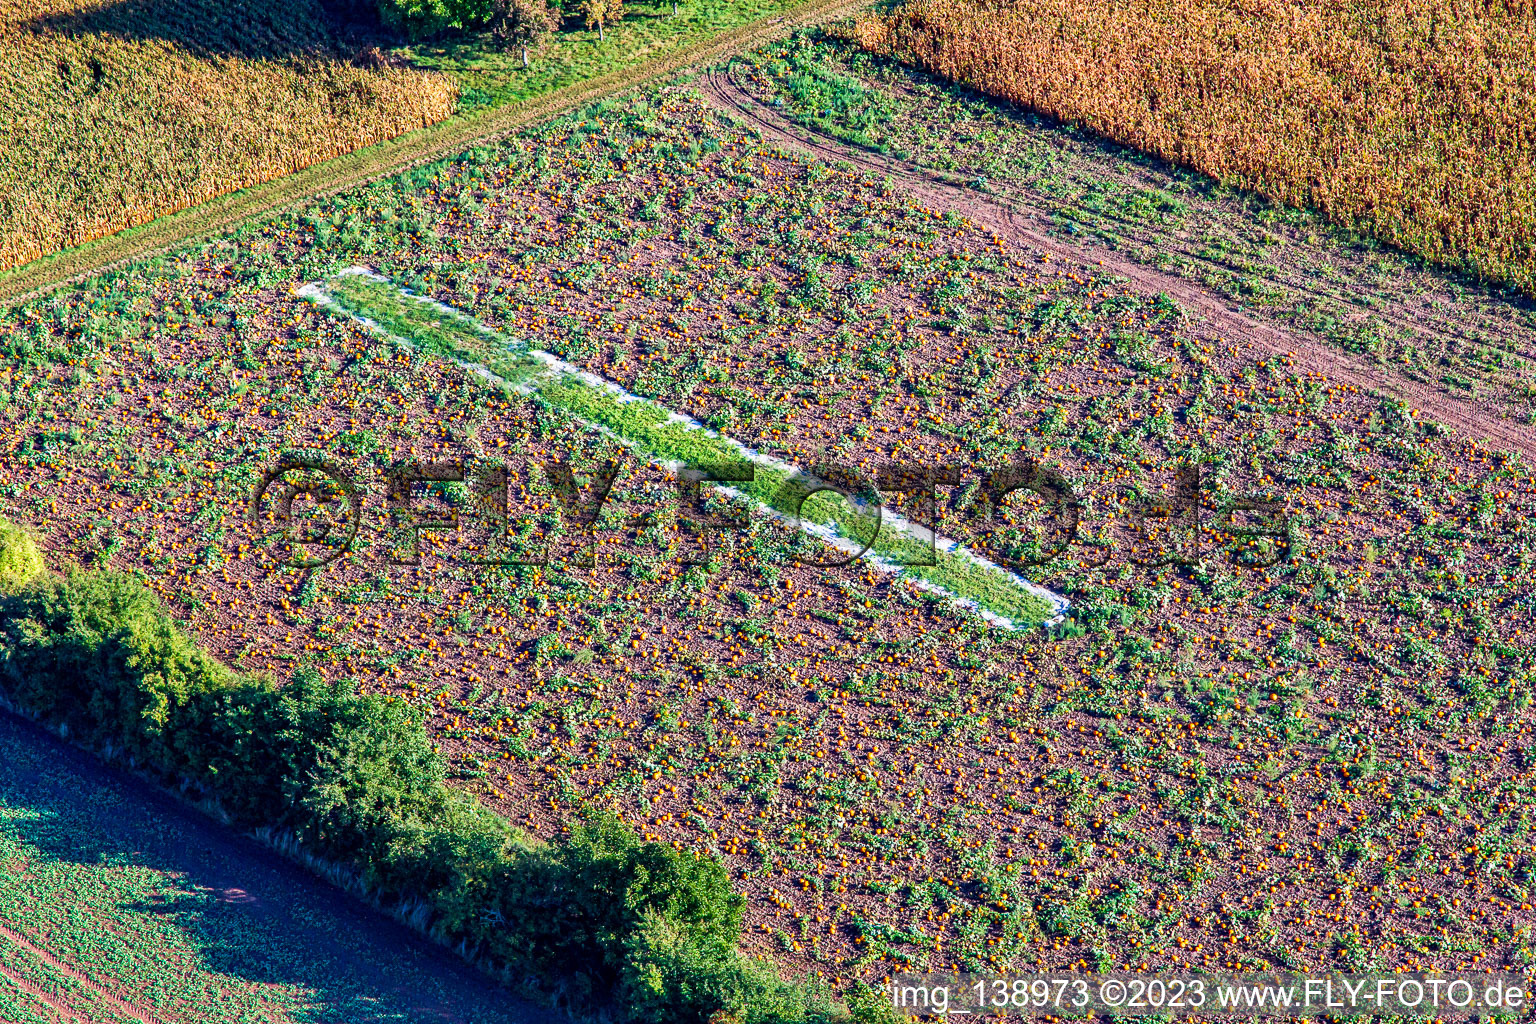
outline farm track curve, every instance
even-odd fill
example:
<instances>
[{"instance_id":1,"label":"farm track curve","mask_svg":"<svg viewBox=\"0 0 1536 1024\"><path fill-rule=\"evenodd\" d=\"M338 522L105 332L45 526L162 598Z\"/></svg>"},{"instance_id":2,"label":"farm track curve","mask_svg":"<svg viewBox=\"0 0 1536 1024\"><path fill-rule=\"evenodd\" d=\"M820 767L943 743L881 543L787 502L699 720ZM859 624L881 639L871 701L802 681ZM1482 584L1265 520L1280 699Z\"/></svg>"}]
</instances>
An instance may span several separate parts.
<instances>
[{"instance_id":1,"label":"farm track curve","mask_svg":"<svg viewBox=\"0 0 1536 1024\"><path fill-rule=\"evenodd\" d=\"M1396 301L1381 302L1378 295L1368 302L1356 295L1311 285L1294 272L1278 276L1265 276L1264 280L1321 304L1336 304L1343 309L1369 316L1396 329L1453 346L1470 343L1485 344L1522 359L1536 360L1536 341L1527 328L1521 340L1479 337L1460 325L1453 329L1430 322L1418 311ZM1196 267L1209 268L1234 274L1257 276L1253 268L1203 251L1205 247L1158 236L1136 218L1105 209L1095 209L1072 203L1010 180L1006 186L1008 193L1024 197L1041 212L1047 210L1081 219L1096 218L1112 223L1125 237L1149 244L1156 242L1161 250ZM957 175L929 168L925 172L951 184L963 186L964 182ZM891 90L907 98L916 98L917 92L909 85L897 85ZM842 144L880 158L885 154L857 144L839 140Z\"/></svg>"},{"instance_id":2,"label":"farm track curve","mask_svg":"<svg viewBox=\"0 0 1536 1024\"><path fill-rule=\"evenodd\" d=\"M1101 269L1125 278L1138 290L1164 293L1205 318L1226 340L1244 343L1269 354L1290 356L1309 369L1337 381L1399 399L1469 437L1536 460L1536 433L1478 408L1447 393L1368 365L1313 334L1263 323L1229 307L1217 294L1187 279L1165 273L1107 251L1080 246L1046 234L1025 222L1034 211L977 196L974 190L951 181L941 173L837 140L787 119L724 74L712 72L700 77L699 86L706 99L722 110L745 118L768 138L825 161L847 163L894 179L920 200L936 208L951 209L1001 237L1092 269Z\"/></svg>"},{"instance_id":3,"label":"farm track curve","mask_svg":"<svg viewBox=\"0 0 1536 1024\"><path fill-rule=\"evenodd\" d=\"M312 200L460 153L581 105L696 65L747 49L813 23L838 17L867 5L870 0L809 0L784 12L727 31L681 49L581 83L575 83L538 98L502 105L468 117L452 117L431 127L341 155L251 188L240 190L0 273L0 303L16 304L133 261L167 253L180 244L222 233L251 218L294 208Z\"/></svg>"}]
</instances>

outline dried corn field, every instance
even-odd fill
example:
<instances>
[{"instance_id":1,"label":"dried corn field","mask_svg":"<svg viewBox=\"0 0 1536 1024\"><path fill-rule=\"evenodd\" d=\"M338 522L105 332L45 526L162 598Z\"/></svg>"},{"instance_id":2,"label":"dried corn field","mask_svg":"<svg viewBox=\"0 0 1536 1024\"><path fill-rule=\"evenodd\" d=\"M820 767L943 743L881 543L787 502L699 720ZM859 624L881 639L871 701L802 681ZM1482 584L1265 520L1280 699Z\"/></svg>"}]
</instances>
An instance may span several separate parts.
<instances>
[{"instance_id":1,"label":"dried corn field","mask_svg":"<svg viewBox=\"0 0 1536 1024\"><path fill-rule=\"evenodd\" d=\"M912 0L891 12L861 17L852 31L862 47L1059 118L1084 124L1102 135L1293 205L1317 207L1333 220L1444 265L1536 295L1536 5L1524 0L1114 0L1087 5L1064 0Z\"/></svg>"},{"instance_id":2,"label":"dried corn field","mask_svg":"<svg viewBox=\"0 0 1536 1024\"><path fill-rule=\"evenodd\" d=\"M0 0L0 268L9 267L441 120L454 109L458 87L445 76L392 66L359 67L316 1L263 5L217 0L107 0Z\"/></svg>"}]
</instances>

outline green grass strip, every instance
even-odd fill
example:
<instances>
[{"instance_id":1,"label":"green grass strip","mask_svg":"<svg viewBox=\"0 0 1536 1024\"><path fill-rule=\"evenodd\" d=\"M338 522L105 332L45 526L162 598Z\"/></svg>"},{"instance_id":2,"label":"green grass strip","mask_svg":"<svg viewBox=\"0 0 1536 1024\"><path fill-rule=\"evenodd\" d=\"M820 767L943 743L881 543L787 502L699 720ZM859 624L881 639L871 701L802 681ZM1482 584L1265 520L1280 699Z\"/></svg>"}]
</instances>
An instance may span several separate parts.
<instances>
[{"instance_id":1,"label":"green grass strip","mask_svg":"<svg viewBox=\"0 0 1536 1024\"><path fill-rule=\"evenodd\" d=\"M731 486L731 490L781 516L795 518L825 539L837 537L859 544L870 534L873 517L830 495L816 493L796 509L795 467L758 454L693 421L682 418L650 400L629 395L617 387L488 328L458 310L404 293L397 285L366 272L350 270L299 291L304 297L333 306L381 331L444 358L477 369L513 389L536 394L542 401L606 432L649 457L670 464L695 467L753 462L755 479ZM882 517L880 527L866 549L884 569L893 569L978 608L1016 629L1052 621L1065 607L1065 601L960 548L932 547Z\"/></svg>"},{"instance_id":2,"label":"green grass strip","mask_svg":"<svg viewBox=\"0 0 1536 1024\"><path fill-rule=\"evenodd\" d=\"M342 155L261 184L220 196L198 205L10 269L0 273L0 302L18 303L101 272L171 250L186 242L231 230L248 219L302 206L311 200L442 159L596 99L752 47L811 23L835 18L863 7L869 0L806 0L770 17L763 18L627 67L538 96L452 117L433 126Z\"/></svg>"}]
</instances>

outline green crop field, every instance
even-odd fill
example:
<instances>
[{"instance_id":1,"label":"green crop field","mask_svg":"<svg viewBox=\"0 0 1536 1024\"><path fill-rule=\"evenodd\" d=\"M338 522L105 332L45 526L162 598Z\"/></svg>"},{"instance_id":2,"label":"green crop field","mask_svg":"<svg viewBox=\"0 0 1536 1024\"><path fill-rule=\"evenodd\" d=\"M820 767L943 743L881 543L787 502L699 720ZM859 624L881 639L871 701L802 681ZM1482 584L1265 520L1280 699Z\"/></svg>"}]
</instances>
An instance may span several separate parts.
<instances>
[{"instance_id":1,"label":"green crop field","mask_svg":"<svg viewBox=\"0 0 1536 1024\"><path fill-rule=\"evenodd\" d=\"M266 700L258 678L388 718L458 802L358 852L356 868L392 897L413 893L441 936L498 964L539 963L542 991L640 1021L802 1021L881 1016L868 997L903 972L1504 971L1530 980L1536 898L1535 595L1536 308L1375 242L1020 108L1006 107L820 31L806 32L600 100L391 178L360 185L0 312L0 512L37 536L49 563L88 574L21 592L27 624L108 569L151 591L197 643ZM162 702L106 735L148 736L177 714L197 760L173 743L161 757L216 789L232 696L217 715L167 682ZM292 799L325 847L339 808L398 799L361 754ZM547 973L554 905L610 959L565 986ZM758 1000L730 990L769 991L736 948L799 986ZM541 904L541 856L578 881ZM28 624L0 637L18 652L46 647Z\"/></svg>"},{"instance_id":2,"label":"green crop field","mask_svg":"<svg viewBox=\"0 0 1536 1024\"><path fill-rule=\"evenodd\" d=\"M193 1020L215 1024L422 1022L443 1018L499 1024L541 1019L528 1007L462 968L448 969L401 929L292 869L273 867L254 844L233 844L215 823L148 797L133 784L101 776L91 765L28 725L0 715L0 1009L17 1024L77 1020L114 1024Z\"/></svg>"}]
</instances>

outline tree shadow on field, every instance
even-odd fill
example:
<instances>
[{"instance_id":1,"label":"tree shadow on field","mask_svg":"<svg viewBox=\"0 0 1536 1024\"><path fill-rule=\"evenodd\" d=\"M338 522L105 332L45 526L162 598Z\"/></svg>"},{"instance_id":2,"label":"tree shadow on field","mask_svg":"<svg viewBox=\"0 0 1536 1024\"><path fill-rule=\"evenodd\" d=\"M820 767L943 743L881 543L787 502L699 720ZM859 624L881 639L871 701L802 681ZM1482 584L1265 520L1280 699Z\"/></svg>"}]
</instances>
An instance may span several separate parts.
<instances>
[{"instance_id":1,"label":"tree shadow on field","mask_svg":"<svg viewBox=\"0 0 1536 1024\"><path fill-rule=\"evenodd\" d=\"M157 987L194 996L188 1011L222 1009L207 1024L239 1016L217 993L246 984L280 986L279 1003L293 1003L281 1019L349 1024L522 1024L559 1019L554 1013L521 1001L485 976L393 921L153 788L70 747L32 724L0 711L0 908L0 922L35 938L29 912L48 922L47 951L124 998L154 1001ZM167 977L162 964L177 961L176 951L190 951L206 975L204 991Z\"/></svg>"},{"instance_id":2,"label":"tree shadow on field","mask_svg":"<svg viewBox=\"0 0 1536 1024\"><path fill-rule=\"evenodd\" d=\"M278 60L298 58L349 58L367 46L392 46L404 41L381 26L373 0L275 0L269 3L250 3L237 0L119 0L67 13L41 15L16 22L15 28L38 35L105 36L136 42L163 41L197 57Z\"/></svg>"}]
</instances>

